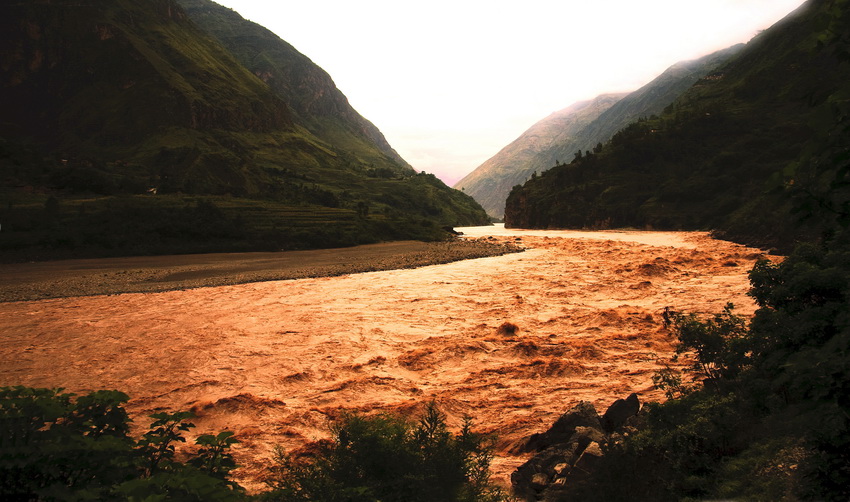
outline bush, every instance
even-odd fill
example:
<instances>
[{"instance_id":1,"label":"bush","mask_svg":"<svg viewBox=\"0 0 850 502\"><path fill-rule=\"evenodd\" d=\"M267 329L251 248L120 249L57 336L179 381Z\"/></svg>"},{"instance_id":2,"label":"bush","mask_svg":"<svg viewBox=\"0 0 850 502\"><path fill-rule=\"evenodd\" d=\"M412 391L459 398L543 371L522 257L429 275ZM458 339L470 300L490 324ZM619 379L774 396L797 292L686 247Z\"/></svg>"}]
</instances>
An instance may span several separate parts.
<instances>
[{"instance_id":1,"label":"bush","mask_svg":"<svg viewBox=\"0 0 850 502\"><path fill-rule=\"evenodd\" d=\"M694 314L683 314L675 313L671 322L679 340L676 350L678 354L693 352L695 359L692 369L698 372L709 382L716 384L721 380L733 380L748 364L748 353L747 324L745 319L732 313L734 306L730 303L724 307L723 312L704 321Z\"/></svg>"},{"instance_id":2,"label":"bush","mask_svg":"<svg viewBox=\"0 0 850 502\"><path fill-rule=\"evenodd\" d=\"M504 500L501 491L489 482L489 466L492 456L489 438L472 432L468 419L458 435L448 432L444 416L432 402L415 425L400 417L386 414L369 417L347 413L332 428L333 439L319 444L317 453L313 456L297 459L278 451L269 486L273 489L263 499L279 501L381 501L385 502L480 501Z\"/></svg>"},{"instance_id":3,"label":"bush","mask_svg":"<svg viewBox=\"0 0 850 502\"><path fill-rule=\"evenodd\" d=\"M123 407L129 396L117 391L99 391L78 397L57 389L41 389L19 386L0 388L0 500L151 500L228 501L244 499L242 489L225 478L234 465L228 449L235 441L230 432L200 436L196 441L202 448L185 464L175 460L175 443L186 441L181 434L194 426L186 421L192 415L186 412L156 414L150 429L138 441L129 436L129 418Z\"/></svg>"}]
</instances>

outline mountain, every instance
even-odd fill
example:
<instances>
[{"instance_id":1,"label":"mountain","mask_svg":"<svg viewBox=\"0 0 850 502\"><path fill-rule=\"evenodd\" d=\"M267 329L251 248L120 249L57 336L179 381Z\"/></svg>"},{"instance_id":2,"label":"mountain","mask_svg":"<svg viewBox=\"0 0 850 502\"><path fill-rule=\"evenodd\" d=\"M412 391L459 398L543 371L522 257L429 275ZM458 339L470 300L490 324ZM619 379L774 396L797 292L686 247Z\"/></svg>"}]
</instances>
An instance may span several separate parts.
<instances>
[{"instance_id":1,"label":"mountain","mask_svg":"<svg viewBox=\"0 0 850 502\"><path fill-rule=\"evenodd\" d=\"M518 138L455 185L474 197L490 215L499 218L503 216L505 201L513 186L524 183L536 172L541 173L562 162L569 163L578 151L592 151L600 144L609 141L616 132L640 118L659 114L690 86L743 48L743 43L695 60L680 62L672 66L648 84L631 93L603 95L593 100L580 102L553 114L537 123Z\"/></svg>"},{"instance_id":2,"label":"mountain","mask_svg":"<svg viewBox=\"0 0 850 502\"><path fill-rule=\"evenodd\" d=\"M209 0L177 0L193 21L213 36L238 59L240 63L261 79L290 106L297 122L316 136L335 145L344 145L349 149L370 155L369 150L377 147L382 153L402 166L412 169L390 145L380 131L351 107L346 97L335 85L330 75L285 41L267 29L243 18L236 12Z\"/></svg>"},{"instance_id":3,"label":"mountain","mask_svg":"<svg viewBox=\"0 0 850 502\"><path fill-rule=\"evenodd\" d=\"M108 150L112 153L149 141L154 146L180 142L184 138L165 140L162 136L168 128L169 133L215 129L229 131L262 132L293 129L292 114L284 102L268 91L267 86L235 61L230 53L217 44L190 22L184 12L169 1L148 0L137 4L126 2L31 2L5 5L2 23L2 93L0 97L3 137L34 139L53 149L73 155Z\"/></svg>"},{"instance_id":4,"label":"mountain","mask_svg":"<svg viewBox=\"0 0 850 502\"><path fill-rule=\"evenodd\" d=\"M666 107L699 80L743 49L744 44L738 44L694 60L678 62L667 69L660 75L639 89L630 93L617 102L581 131L580 135L584 140L576 145L586 152L601 143L606 143L620 130L643 117L648 117L661 114ZM579 149L567 144L555 144L551 155L572 159L572 155Z\"/></svg>"},{"instance_id":5,"label":"mountain","mask_svg":"<svg viewBox=\"0 0 850 502\"><path fill-rule=\"evenodd\" d=\"M835 124L844 119L835 111L850 89L850 71L844 57L846 18L841 16L844 2L821 0L808 3L749 42L741 52L693 85L659 116L641 120L618 132L600 152L552 169L512 191L506 206L506 224L517 227L649 227L667 229L715 229L727 237L757 244L787 248L797 239L815 236L824 228L816 222L799 220L799 216L810 216L828 206L829 179L842 184L839 174L816 155L828 149L836 137Z\"/></svg>"},{"instance_id":6,"label":"mountain","mask_svg":"<svg viewBox=\"0 0 850 502\"><path fill-rule=\"evenodd\" d=\"M416 172L393 151L376 127L354 111L326 73L270 32L211 2L185 1L187 11L173 0L111 1L42 0L0 5L0 193L5 202L0 211L3 234L0 255L25 258L225 250L276 249L335 246L407 238L434 239L445 236L442 226L487 223L486 213L467 195L449 188L433 176Z\"/></svg>"},{"instance_id":7,"label":"mountain","mask_svg":"<svg viewBox=\"0 0 850 502\"><path fill-rule=\"evenodd\" d=\"M505 200L512 187L528 179L537 171L541 172L561 161L550 152L558 145L574 145L583 140L579 136L585 128L621 98L624 94L602 95L593 100L578 102L567 108L554 113L533 125L518 138L453 186L472 196L487 212L491 217L502 218ZM561 158L568 161L573 155Z\"/></svg>"}]
</instances>

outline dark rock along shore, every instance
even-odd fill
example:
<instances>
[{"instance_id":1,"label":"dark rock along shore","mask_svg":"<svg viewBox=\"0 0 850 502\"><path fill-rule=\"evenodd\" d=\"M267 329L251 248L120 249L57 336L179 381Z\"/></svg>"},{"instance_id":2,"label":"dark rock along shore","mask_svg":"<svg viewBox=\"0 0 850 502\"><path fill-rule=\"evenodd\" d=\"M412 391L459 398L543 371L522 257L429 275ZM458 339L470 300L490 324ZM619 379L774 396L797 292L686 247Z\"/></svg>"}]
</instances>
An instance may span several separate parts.
<instances>
[{"instance_id":1,"label":"dark rock along shore","mask_svg":"<svg viewBox=\"0 0 850 502\"><path fill-rule=\"evenodd\" d=\"M536 452L534 456L512 474L511 481L516 495L528 501L558 501L572 485L588 477L602 456L607 445L622 441L624 435L634 431L641 405L637 394L633 393L625 399L618 399L600 416L591 402L583 401L562 415L546 432L534 434L515 448L518 453Z\"/></svg>"}]
</instances>

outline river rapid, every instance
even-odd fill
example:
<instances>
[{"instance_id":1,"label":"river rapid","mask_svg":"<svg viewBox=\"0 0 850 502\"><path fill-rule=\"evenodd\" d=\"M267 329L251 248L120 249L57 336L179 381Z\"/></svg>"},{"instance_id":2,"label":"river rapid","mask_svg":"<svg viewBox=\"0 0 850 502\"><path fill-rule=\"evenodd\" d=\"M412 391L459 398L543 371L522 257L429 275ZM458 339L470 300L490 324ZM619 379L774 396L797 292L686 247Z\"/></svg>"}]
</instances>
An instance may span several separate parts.
<instances>
[{"instance_id":1,"label":"river rapid","mask_svg":"<svg viewBox=\"0 0 850 502\"><path fill-rule=\"evenodd\" d=\"M277 444L291 451L329 435L329 422L343 411L416 413L428 400L435 400L455 427L469 414L478 429L499 435L499 450L493 466L496 479L503 481L526 459L510 449L528 435L546 430L561 414L583 399L593 402L601 412L614 400L636 391L643 401L664 398L652 385L651 376L673 354L675 341L660 318L664 308L713 314L732 301L741 314L753 313L746 274L763 252L694 232L598 232L506 230L498 227L457 228L468 238L505 240L525 246L525 252L410 269L151 293L136 293L0 303L0 321L4 343L0 345L0 384L63 388L78 393L99 389L120 389L132 397L127 407L139 431L148 424L147 415L161 410L193 410L197 415L193 435L228 429L242 442L234 449L241 468L235 472L238 481L252 489L262 488L263 469Z\"/></svg>"}]
</instances>

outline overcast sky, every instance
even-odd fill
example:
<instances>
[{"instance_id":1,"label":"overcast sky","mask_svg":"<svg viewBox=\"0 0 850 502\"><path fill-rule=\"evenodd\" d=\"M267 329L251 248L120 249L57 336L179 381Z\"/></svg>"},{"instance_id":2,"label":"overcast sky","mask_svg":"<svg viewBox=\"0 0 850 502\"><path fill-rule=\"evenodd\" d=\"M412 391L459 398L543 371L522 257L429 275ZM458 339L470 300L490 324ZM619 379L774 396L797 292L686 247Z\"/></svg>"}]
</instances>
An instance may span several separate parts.
<instances>
[{"instance_id":1,"label":"overcast sky","mask_svg":"<svg viewBox=\"0 0 850 502\"><path fill-rule=\"evenodd\" d=\"M425 2L396 0L216 0L271 30L327 71L356 110L382 130L392 146L416 169L433 173L451 185L486 161L537 121L580 100L589 99L606 92L631 91L643 86L677 61L692 59L749 39L801 5L803 0L522 0L432 0Z\"/></svg>"}]
</instances>

